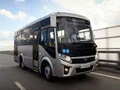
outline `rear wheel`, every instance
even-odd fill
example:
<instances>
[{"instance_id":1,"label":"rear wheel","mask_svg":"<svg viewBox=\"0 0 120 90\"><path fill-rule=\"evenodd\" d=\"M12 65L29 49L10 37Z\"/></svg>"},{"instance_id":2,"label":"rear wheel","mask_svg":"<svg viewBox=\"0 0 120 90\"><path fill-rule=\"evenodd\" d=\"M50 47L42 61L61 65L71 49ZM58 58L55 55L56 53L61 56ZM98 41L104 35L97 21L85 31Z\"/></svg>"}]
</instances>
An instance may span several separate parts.
<instances>
[{"instance_id":1,"label":"rear wheel","mask_svg":"<svg viewBox=\"0 0 120 90\"><path fill-rule=\"evenodd\" d=\"M21 55L19 58L19 67L23 69L25 68L25 66Z\"/></svg>"}]
</instances>

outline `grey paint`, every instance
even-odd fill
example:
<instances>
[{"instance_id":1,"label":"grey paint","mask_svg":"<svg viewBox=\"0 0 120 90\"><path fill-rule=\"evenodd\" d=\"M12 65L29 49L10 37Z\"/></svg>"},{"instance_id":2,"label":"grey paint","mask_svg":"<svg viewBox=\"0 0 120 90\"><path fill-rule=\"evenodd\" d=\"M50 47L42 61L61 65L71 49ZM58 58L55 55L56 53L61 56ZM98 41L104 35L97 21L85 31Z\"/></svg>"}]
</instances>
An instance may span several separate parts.
<instances>
[{"instance_id":1,"label":"grey paint","mask_svg":"<svg viewBox=\"0 0 120 90\"><path fill-rule=\"evenodd\" d=\"M55 45L56 49L56 57L58 58L53 58L47 53L43 47L39 45L39 59L37 63L40 63L37 65L40 65L41 67L41 65L44 60L48 61L48 62L50 65L52 69L53 75L54 76L62 77L74 75L80 74L82 73L77 73L76 74L75 69L80 67L82 66L93 65L95 66L96 61L84 64L76 64L78 65L71 64L59 59L60 57L58 56L57 49L57 40L55 37L55 41L56 47ZM33 46L31 45L27 45L23 46L18 46L19 55L20 54L22 53L23 54L24 62L25 65L30 68L33 68L33 59L32 61L33 55L32 56L33 52ZM43 18L39 19L36 21L30 24L30 25L34 25L33 24L42 20L46 18L47 17L51 17L51 26L56 27L56 17L58 16L62 16L75 17L89 20L85 17L80 15L78 15L69 13L61 12L56 12L58 13L54 13L47 16ZM66 75L64 75L64 65L69 66L71 67L70 72ZM54 29L55 35L56 37L56 29ZM83 72L86 73L88 72ZM86 58L85 56L84 58Z\"/></svg>"}]
</instances>

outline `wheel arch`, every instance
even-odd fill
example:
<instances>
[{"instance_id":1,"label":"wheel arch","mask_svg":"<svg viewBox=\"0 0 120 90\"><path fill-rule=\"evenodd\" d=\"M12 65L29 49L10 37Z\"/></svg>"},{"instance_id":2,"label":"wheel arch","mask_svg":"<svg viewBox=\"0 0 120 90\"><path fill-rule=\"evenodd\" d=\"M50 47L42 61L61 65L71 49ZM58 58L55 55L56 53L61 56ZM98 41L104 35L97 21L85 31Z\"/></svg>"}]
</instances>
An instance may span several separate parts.
<instances>
[{"instance_id":1,"label":"wheel arch","mask_svg":"<svg viewBox=\"0 0 120 90\"><path fill-rule=\"evenodd\" d=\"M48 63L50 65L52 72L53 75L53 65L51 61L48 57L43 57L40 61L39 59L40 63L39 61L40 66L39 69L41 74L42 70L42 66L44 63Z\"/></svg>"}]
</instances>

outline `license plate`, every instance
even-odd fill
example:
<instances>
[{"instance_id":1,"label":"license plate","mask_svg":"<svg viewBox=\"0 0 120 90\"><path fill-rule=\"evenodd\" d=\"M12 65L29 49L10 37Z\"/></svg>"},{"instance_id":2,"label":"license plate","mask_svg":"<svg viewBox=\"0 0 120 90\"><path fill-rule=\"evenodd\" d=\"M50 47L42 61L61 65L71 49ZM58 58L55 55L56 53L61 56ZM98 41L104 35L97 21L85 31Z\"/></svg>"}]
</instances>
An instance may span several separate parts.
<instances>
[{"instance_id":1,"label":"license plate","mask_svg":"<svg viewBox=\"0 0 120 90\"><path fill-rule=\"evenodd\" d=\"M86 64L88 65L82 65L81 68L89 68L90 66L90 64Z\"/></svg>"}]
</instances>

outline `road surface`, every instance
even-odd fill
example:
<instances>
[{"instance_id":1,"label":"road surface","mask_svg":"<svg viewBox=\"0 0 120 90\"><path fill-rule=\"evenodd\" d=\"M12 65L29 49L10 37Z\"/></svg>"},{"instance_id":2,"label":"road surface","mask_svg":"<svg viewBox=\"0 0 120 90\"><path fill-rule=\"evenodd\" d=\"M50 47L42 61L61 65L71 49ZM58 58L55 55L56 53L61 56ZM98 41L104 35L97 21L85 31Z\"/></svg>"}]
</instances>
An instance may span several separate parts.
<instances>
[{"instance_id":1,"label":"road surface","mask_svg":"<svg viewBox=\"0 0 120 90\"><path fill-rule=\"evenodd\" d=\"M0 54L0 90L120 90L120 74L109 73L102 71L99 70L85 76L77 77L65 78L57 79L53 82L49 82L40 77L39 74L28 69L23 70L19 68L17 64L14 62L13 57L13 56L2 54Z\"/></svg>"}]
</instances>

